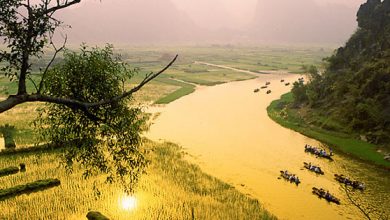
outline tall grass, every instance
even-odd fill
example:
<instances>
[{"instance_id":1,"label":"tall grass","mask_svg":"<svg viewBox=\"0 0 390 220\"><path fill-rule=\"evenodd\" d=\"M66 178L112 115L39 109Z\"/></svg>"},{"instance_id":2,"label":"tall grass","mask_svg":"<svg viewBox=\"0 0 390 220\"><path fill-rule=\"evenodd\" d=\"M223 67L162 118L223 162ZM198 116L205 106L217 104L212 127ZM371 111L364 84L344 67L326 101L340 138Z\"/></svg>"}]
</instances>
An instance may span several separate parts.
<instances>
[{"instance_id":1,"label":"tall grass","mask_svg":"<svg viewBox=\"0 0 390 220\"><path fill-rule=\"evenodd\" d=\"M0 188L9 188L13 186L48 178L57 178L61 180L61 186L41 192L14 197L0 202L0 219L84 219L89 210L97 210L112 219L274 219L274 217L262 208L259 202L240 193L231 186L202 172L196 165L190 164L184 160L184 154L181 148L176 145L169 143L157 144L147 140L144 147L148 154L148 158L152 161L147 173L140 181L135 197L137 202L136 208L132 210L125 210L122 205L122 199L126 197L118 185L106 185L101 182L102 177L98 176L86 180L81 177L81 168L76 168L72 174L67 174L59 164L59 151L40 153L27 153L10 156L0 156L0 167L5 167L11 164L25 163L28 168L27 172L0 178ZM92 190L95 185L101 194L100 197L96 197L96 191Z\"/></svg>"}]
</instances>

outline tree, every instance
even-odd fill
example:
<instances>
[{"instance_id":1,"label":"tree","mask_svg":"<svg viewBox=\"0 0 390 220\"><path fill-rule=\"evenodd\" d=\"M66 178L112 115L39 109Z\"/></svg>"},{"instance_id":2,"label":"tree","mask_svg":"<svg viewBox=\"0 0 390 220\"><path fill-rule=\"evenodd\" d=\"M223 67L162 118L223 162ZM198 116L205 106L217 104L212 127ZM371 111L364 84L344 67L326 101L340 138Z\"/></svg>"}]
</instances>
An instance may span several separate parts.
<instances>
[{"instance_id":1,"label":"tree","mask_svg":"<svg viewBox=\"0 0 390 220\"><path fill-rule=\"evenodd\" d=\"M293 83L293 87L291 91L292 95L293 95L294 101L295 106L297 106L301 104L307 104L305 103L309 100L308 99L306 92L307 88L302 81L297 81Z\"/></svg>"},{"instance_id":2,"label":"tree","mask_svg":"<svg viewBox=\"0 0 390 220\"><path fill-rule=\"evenodd\" d=\"M62 46L57 48L52 40L55 30L63 24L53 16L56 12L81 2L81 0L0 0L0 38L4 40L7 49L0 51L1 73L18 82L18 89L17 94L10 95L7 99L0 101L0 113L7 111L20 104L28 102L47 102L47 108L42 109L40 117L36 122L44 137L53 144L66 147L65 159L69 169L74 161L79 162L87 169L83 176L87 177L97 172L107 173L107 182L119 180L128 192L132 191L132 186L142 171L146 163L138 148L141 141L140 134L144 120L138 107L128 107L128 102L133 94L170 67L175 61L178 55L164 68L159 72L147 74L140 84L125 92L123 84L134 72L130 70L118 59L114 56L111 45L101 49L89 49L84 46L79 54L68 51L65 52L65 62L53 68L52 64L58 54L65 49L66 37ZM31 76L32 58L41 58L46 45L51 45L55 51L54 55L45 68L41 70L39 82L35 82ZM26 80L31 80L35 87L34 93L27 91Z\"/></svg>"},{"instance_id":3,"label":"tree","mask_svg":"<svg viewBox=\"0 0 390 220\"><path fill-rule=\"evenodd\" d=\"M56 13L56 12L81 2L81 0L42 0L38 3L33 4L28 0L0 0L0 6L1 10L0 17L0 35L7 47L7 50L0 50L0 60L5 66L1 68L1 72L12 79L18 81L18 91L16 95L11 95L5 100L0 102L0 113L7 111L17 105L27 102L44 102L60 104L72 108L80 109L87 115L91 116L90 111L91 108L102 106L119 101L124 98L130 96L141 88L150 81L162 73L173 64L177 56L164 68L160 72L148 74L140 84L132 89L117 96L92 102L87 102L77 99L70 99L53 96L44 95L43 91L47 73L53 61L59 52L64 49L65 44L59 48L55 47L52 40L55 30L63 23L52 16ZM26 80L31 80L31 58L36 57L41 58L44 47L49 43L54 47L55 51L53 58L42 72L42 76L39 83L34 82L37 90L33 93L28 93L26 87Z\"/></svg>"},{"instance_id":4,"label":"tree","mask_svg":"<svg viewBox=\"0 0 390 220\"><path fill-rule=\"evenodd\" d=\"M110 183L116 181L120 183L129 194L134 189L134 185L143 171L147 163L139 148L141 141L140 133L145 126L146 118L139 107L129 107L130 96L117 101L106 105L90 108L88 113L76 108L70 108L64 105L48 103L40 111L40 116L35 122L44 141L48 141L55 146L61 146L64 150L64 156L66 167L70 172L74 162L80 162L85 169L84 178L97 173L107 174L106 181ZM121 95L125 89L125 81L134 74L134 70L128 69L113 53L112 48L109 44L105 49L81 47L81 53L65 51L63 62L55 66L47 72L46 79L44 86L45 95L58 97L66 99L75 99L89 103Z\"/></svg>"}]
</instances>

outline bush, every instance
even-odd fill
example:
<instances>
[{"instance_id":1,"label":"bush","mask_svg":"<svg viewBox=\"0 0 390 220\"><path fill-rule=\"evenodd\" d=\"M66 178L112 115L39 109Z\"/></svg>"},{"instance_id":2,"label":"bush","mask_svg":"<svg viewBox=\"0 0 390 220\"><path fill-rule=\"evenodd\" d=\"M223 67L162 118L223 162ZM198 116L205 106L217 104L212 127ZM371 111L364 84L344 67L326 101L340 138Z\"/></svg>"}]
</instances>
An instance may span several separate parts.
<instances>
[{"instance_id":1,"label":"bush","mask_svg":"<svg viewBox=\"0 0 390 220\"><path fill-rule=\"evenodd\" d=\"M1 132L3 136L5 141L5 148L10 149L14 149L16 148L16 144L15 144L13 136L14 136L15 130L16 130L14 126L11 126L8 124L5 125L0 127L0 134Z\"/></svg>"},{"instance_id":2,"label":"bush","mask_svg":"<svg viewBox=\"0 0 390 220\"><path fill-rule=\"evenodd\" d=\"M60 180L56 179L48 179L44 180L40 180L30 183L23 185L19 185L11 188L5 189L0 190L0 201L9 198L24 194L28 194L34 192L41 191L61 185L60 184Z\"/></svg>"},{"instance_id":3,"label":"bush","mask_svg":"<svg viewBox=\"0 0 390 220\"><path fill-rule=\"evenodd\" d=\"M11 166L13 167L9 167L2 169L0 169L0 177L5 176L6 176L18 173L19 172L19 168L17 167Z\"/></svg>"},{"instance_id":4,"label":"bush","mask_svg":"<svg viewBox=\"0 0 390 220\"><path fill-rule=\"evenodd\" d=\"M108 218L99 212L97 211L91 211L86 215L88 216L86 216L88 220L109 220L109 218Z\"/></svg>"}]
</instances>

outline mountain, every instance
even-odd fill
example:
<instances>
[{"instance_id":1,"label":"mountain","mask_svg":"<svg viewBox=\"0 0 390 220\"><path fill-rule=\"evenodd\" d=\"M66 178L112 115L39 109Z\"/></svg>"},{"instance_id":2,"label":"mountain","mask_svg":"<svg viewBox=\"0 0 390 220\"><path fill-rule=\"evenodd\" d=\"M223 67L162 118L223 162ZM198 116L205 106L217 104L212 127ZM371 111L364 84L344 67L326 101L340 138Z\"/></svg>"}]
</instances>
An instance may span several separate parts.
<instances>
[{"instance_id":1,"label":"mountain","mask_svg":"<svg viewBox=\"0 0 390 220\"><path fill-rule=\"evenodd\" d=\"M81 3L75 7L62 11L58 16L65 24L71 25L72 29L66 29L64 32L68 34L68 39L72 42L91 42L136 43L158 43L181 42L199 38L200 29L189 19L187 15L177 9L173 3L169 0L114 0L115 4L111 1L86 1Z\"/></svg>"},{"instance_id":2,"label":"mountain","mask_svg":"<svg viewBox=\"0 0 390 220\"><path fill-rule=\"evenodd\" d=\"M348 131L362 135L370 142L390 146L390 27L390 0L369 0L361 6L357 14L358 30L350 38L344 46L339 48L328 60L325 72L313 78L311 82L306 85L301 85L306 96L303 100L307 100L309 106L314 115L321 115L325 118L334 120L341 125L340 127ZM331 128L331 125L323 124L322 126ZM295 87L300 87L297 83Z\"/></svg>"},{"instance_id":3,"label":"mountain","mask_svg":"<svg viewBox=\"0 0 390 220\"><path fill-rule=\"evenodd\" d=\"M297 1L283 0L258 0L254 21L251 27L253 36L262 41L302 43L343 43L354 31L356 27L355 14L354 9L341 4L332 4L320 5L313 0L301 0Z\"/></svg>"}]
</instances>

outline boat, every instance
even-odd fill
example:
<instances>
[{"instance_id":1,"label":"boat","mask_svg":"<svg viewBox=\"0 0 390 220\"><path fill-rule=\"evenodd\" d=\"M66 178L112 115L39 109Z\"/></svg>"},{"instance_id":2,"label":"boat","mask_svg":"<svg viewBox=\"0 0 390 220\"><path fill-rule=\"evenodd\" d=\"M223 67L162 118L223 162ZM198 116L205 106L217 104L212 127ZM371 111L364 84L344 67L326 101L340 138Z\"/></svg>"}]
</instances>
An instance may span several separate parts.
<instances>
[{"instance_id":1,"label":"boat","mask_svg":"<svg viewBox=\"0 0 390 220\"><path fill-rule=\"evenodd\" d=\"M332 202L337 204L340 205L340 199L337 198L331 194L327 191L321 188L322 189L319 189L315 187L312 188L312 193L316 195L320 198L323 198L327 200L328 202Z\"/></svg>"},{"instance_id":2,"label":"boat","mask_svg":"<svg viewBox=\"0 0 390 220\"><path fill-rule=\"evenodd\" d=\"M317 174L324 175L324 173L319 166L310 165L312 164L310 163L304 162L304 167L309 170L316 173Z\"/></svg>"},{"instance_id":3,"label":"boat","mask_svg":"<svg viewBox=\"0 0 390 220\"><path fill-rule=\"evenodd\" d=\"M266 85L270 85L271 83L270 82L266 82L265 86Z\"/></svg>"},{"instance_id":4,"label":"boat","mask_svg":"<svg viewBox=\"0 0 390 220\"><path fill-rule=\"evenodd\" d=\"M356 181L356 180L354 181L350 179L342 174L341 175L337 174L334 174L335 178L335 180L348 186L350 186L354 188L355 189L364 190L365 188L365 184L362 182Z\"/></svg>"},{"instance_id":5,"label":"boat","mask_svg":"<svg viewBox=\"0 0 390 220\"><path fill-rule=\"evenodd\" d=\"M282 79L281 80L280 82L284 82L286 80Z\"/></svg>"},{"instance_id":6,"label":"boat","mask_svg":"<svg viewBox=\"0 0 390 220\"><path fill-rule=\"evenodd\" d=\"M291 84L289 83L285 83L285 86L289 86Z\"/></svg>"},{"instance_id":7,"label":"boat","mask_svg":"<svg viewBox=\"0 0 390 220\"><path fill-rule=\"evenodd\" d=\"M262 86L261 89L269 88L267 86Z\"/></svg>"},{"instance_id":8,"label":"boat","mask_svg":"<svg viewBox=\"0 0 390 220\"><path fill-rule=\"evenodd\" d=\"M318 157L320 157L328 159L332 161L333 161L332 155L333 157L333 153L330 149L329 153L326 152L326 150L319 148L311 146L306 144L305 147L305 152L306 152L316 155Z\"/></svg>"},{"instance_id":9,"label":"boat","mask_svg":"<svg viewBox=\"0 0 390 220\"><path fill-rule=\"evenodd\" d=\"M281 177L288 181L292 183L296 183L294 184L299 185L300 182L301 184L299 177L294 174L288 172L287 170L283 171L281 169L280 173Z\"/></svg>"},{"instance_id":10,"label":"boat","mask_svg":"<svg viewBox=\"0 0 390 220\"><path fill-rule=\"evenodd\" d=\"M256 93L260 91L257 87L254 91L254 93Z\"/></svg>"},{"instance_id":11,"label":"boat","mask_svg":"<svg viewBox=\"0 0 390 220\"><path fill-rule=\"evenodd\" d=\"M265 93L268 94L272 93L271 92L271 90L269 90Z\"/></svg>"}]
</instances>

